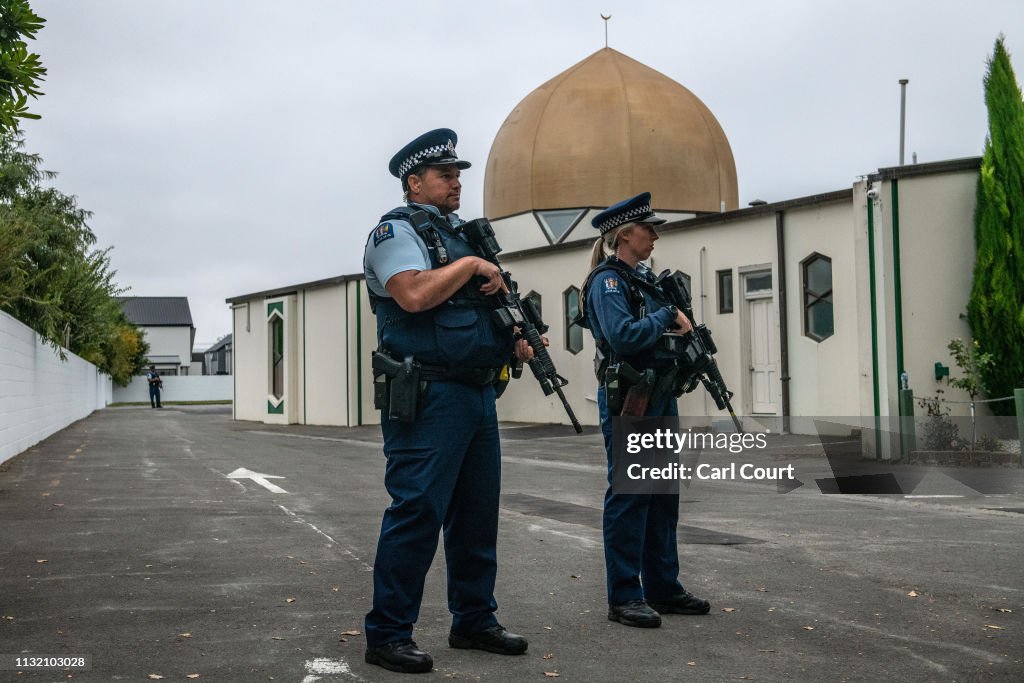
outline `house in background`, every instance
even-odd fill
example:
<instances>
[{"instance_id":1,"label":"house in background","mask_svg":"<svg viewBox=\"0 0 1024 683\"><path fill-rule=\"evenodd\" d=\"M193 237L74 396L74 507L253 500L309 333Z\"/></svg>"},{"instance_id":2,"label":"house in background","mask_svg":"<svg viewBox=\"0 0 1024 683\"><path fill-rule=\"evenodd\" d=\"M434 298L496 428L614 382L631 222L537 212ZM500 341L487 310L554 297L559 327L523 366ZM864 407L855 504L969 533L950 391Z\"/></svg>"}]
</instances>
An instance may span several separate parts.
<instances>
[{"instance_id":1,"label":"house in background","mask_svg":"<svg viewBox=\"0 0 1024 683\"><path fill-rule=\"evenodd\" d=\"M148 363L154 365L162 375L189 375L192 365L192 350L196 331L192 319L187 297L120 297L119 301L128 320L142 329L149 347ZM201 368L196 368L195 374L202 374Z\"/></svg>"},{"instance_id":2,"label":"house in background","mask_svg":"<svg viewBox=\"0 0 1024 683\"><path fill-rule=\"evenodd\" d=\"M232 375L232 353L233 349L232 338L232 334L228 334L213 345L204 353L204 374L213 375Z\"/></svg>"}]
</instances>

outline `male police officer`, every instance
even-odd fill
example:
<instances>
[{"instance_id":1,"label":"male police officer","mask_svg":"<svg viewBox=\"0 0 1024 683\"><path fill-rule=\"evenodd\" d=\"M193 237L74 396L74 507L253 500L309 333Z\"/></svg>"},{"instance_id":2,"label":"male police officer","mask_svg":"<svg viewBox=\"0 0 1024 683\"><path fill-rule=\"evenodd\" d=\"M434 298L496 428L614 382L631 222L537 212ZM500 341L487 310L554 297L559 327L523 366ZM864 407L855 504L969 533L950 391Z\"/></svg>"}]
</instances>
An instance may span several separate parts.
<instances>
[{"instance_id":1,"label":"male police officer","mask_svg":"<svg viewBox=\"0 0 1024 683\"><path fill-rule=\"evenodd\" d=\"M388 170L401 180L407 204L384 215L367 240L363 264L377 323L379 349L374 368L401 367L401 371L378 370L377 381L388 379L381 419L386 458L385 485L393 501L384 514L375 561L373 607L365 618L366 661L393 671L412 673L431 671L433 660L412 641L413 624L417 621L425 577L435 553L439 531L443 528L448 582L448 608L454 614L448 642L453 648L473 648L510 655L525 653L528 641L505 630L495 619L496 544L500 477L499 437L495 407L495 381L514 353L522 361L533 355L524 341L514 344L511 334L493 324L490 313L497 304L494 294L505 287L498 267L476 255L459 230L462 221L452 212L460 206L460 171L471 165L455 155L456 133L440 128L415 138L392 158Z\"/></svg>"}]
</instances>

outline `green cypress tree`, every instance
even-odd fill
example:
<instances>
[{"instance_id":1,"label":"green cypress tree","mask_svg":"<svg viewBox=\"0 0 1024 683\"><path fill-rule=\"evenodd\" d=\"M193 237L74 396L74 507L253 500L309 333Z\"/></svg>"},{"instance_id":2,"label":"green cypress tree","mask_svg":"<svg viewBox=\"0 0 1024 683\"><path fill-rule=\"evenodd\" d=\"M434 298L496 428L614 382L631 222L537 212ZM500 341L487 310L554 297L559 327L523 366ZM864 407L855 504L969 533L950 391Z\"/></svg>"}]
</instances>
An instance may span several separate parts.
<instances>
[{"instance_id":1,"label":"green cypress tree","mask_svg":"<svg viewBox=\"0 0 1024 683\"><path fill-rule=\"evenodd\" d=\"M982 376L989 397L1011 396L1014 388L1024 387L1024 102L1001 34L997 39L984 82L989 126L977 189L975 220L976 257L972 290L968 308L968 321L981 352L991 353L994 361ZM996 414L1014 414L1013 401L990 404Z\"/></svg>"}]
</instances>

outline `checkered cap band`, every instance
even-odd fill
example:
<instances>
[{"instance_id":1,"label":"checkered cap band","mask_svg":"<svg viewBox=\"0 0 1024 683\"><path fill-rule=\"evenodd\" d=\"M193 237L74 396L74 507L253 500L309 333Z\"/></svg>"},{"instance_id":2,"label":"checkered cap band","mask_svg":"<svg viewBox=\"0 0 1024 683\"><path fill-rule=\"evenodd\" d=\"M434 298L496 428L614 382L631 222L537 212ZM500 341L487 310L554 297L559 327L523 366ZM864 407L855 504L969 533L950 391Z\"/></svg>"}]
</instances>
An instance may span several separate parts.
<instances>
[{"instance_id":1,"label":"checkered cap band","mask_svg":"<svg viewBox=\"0 0 1024 683\"><path fill-rule=\"evenodd\" d=\"M598 225L598 229L602 235L607 232L624 224L640 220L652 214L653 212L649 203L634 207L624 212L615 214L609 217Z\"/></svg>"},{"instance_id":2,"label":"checkered cap band","mask_svg":"<svg viewBox=\"0 0 1024 683\"><path fill-rule=\"evenodd\" d=\"M457 158L455 154L455 147L453 141L449 140L445 145L436 145L421 150L415 153L401 162L398 168L400 177L404 178L407 173L412 169L427 160L433 158L439 158L445 156L452 158Z\"/></svg>"}]
</instances>

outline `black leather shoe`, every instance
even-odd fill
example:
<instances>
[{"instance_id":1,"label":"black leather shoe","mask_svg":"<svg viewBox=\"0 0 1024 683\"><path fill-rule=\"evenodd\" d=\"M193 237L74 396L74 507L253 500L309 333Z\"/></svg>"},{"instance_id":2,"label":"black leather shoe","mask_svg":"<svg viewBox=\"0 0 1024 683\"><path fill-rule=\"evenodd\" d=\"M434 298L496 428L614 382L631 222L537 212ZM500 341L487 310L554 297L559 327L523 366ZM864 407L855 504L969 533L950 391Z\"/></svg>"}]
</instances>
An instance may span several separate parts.
<instances>
[{"instance_id":1,"label":"black leather shoe","mask_svg":"<svg viewBox=\"0 0 1024 683\"><path fill-rule=\"evenodd\" d=\"M644 628L655 628L661 625L661 616L643 600L632 600L623 604L609 606L608 619L612 621L616 621L625 625Z\"/></svg>"},{"instance_id":2,"label":"black leather shoe","mask_svg":"<svg viewBox=\"0 0 1024 683\"><path fill-rule=\"evenodd\" d=\"M683 592L666 599L659 601L651 601L650 606L659 613L665 614L704 615L710 611L710 603L706 600L697 597L684 590Z\"/></svg>"},{"instance_id":3,"label":"black leather shoe","mask_svg":"<svg viewBox=\"0 0 1024 683\"><path fill-rule=\"evenodd\" d=\"M525 653L528 647L528 641L523 637L509 632L501 625L496 625L489 628L473 633L463 635L450 633L449 638L449 644L452 648L463 649L479 649L494 653L506 655L517 655Z\"/></svg>"},{"instance_id":4,"label":"black leather shoe","mask_svg":"<svg viewBox=\"0 0 1024 683\"><path fill-rule=\"evenodd\" d=\"M433 667L433 661L430 655L418 649L415 642L407 640L398 642L389 643L378 647L368 647L365 653L365 659L366 663L377 665L389 670L402 673L421 673L430 672Z\"/></svg>"}]
</instances>

